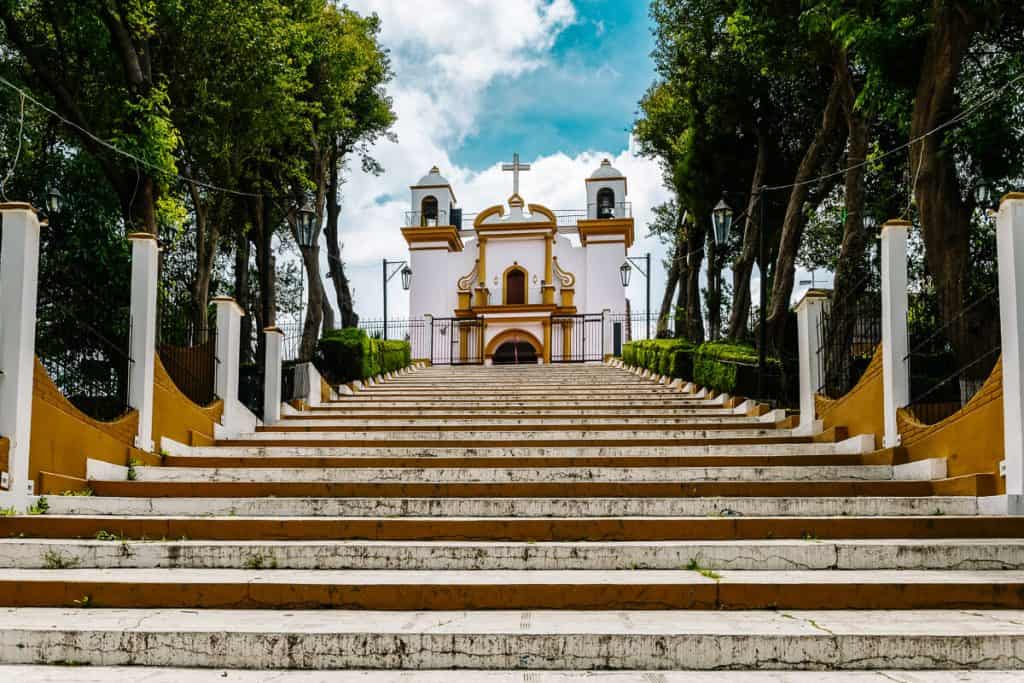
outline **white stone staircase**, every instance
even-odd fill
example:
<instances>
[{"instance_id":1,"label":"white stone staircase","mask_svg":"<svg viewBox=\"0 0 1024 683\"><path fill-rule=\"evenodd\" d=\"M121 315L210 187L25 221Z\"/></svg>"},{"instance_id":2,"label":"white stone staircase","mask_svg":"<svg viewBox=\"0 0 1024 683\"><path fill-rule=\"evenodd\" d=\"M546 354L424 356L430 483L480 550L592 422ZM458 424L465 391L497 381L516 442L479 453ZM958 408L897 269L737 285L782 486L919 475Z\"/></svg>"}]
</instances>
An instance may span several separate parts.
<instances>
[{"instance_id":1,"label":"white stone staircase","mask_svg":"<svg viewBox=\"0 0 1024 683\"><path fill-rule=\"evenodd\" d=\"M122 468L90 462L90 496L50 496L47 515L0 517L0 657L0 680L49 680L64 671L85 672L80 680L387 680L572 681L831 680L1018 680L1024 667L1024 519L981 516L963 481L906 479L861 436L828 441L793 435L782 414L695 396L609 366L436 367L403 374L322 407L286 415L280 424L201 448L166 443L165 467ZM94 665L73 671L32 665L61 662ZM740 672L757 669L789 672L776 675ZM825 668L844 673L794 673Z\"/></svg>"}]
</instances>

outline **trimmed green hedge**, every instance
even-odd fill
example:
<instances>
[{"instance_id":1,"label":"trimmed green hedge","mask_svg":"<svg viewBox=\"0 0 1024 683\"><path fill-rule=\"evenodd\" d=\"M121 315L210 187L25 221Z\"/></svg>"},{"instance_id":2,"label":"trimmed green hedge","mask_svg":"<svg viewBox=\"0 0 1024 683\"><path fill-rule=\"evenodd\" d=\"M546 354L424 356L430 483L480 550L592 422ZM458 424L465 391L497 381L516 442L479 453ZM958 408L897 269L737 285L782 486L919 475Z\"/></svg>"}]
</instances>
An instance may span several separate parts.
<instances>
[{"instance_id":1,"label":"trimmed green hedge","mask_svg":"<svg viewBox=\"0 0 1024 683\"><path fill-rule=\"evenodd\" d=\"M411 344L406 341L384 340L369 337L364 330L352 328L330 331L319 341L317 351L317 366L330 384L338 384L364 379L406 367L411 364Z\"/></svg>"},{"instance_id":2,"label":"trimmed green hedge","mask_svg":"<svg viewBox=\"0 0 1024 683\"><path fill-rule=\"evenodd\" d=\"M623 346L622 359L626 365L643 368L662 375L694 382L698 386L721 392L734 393L739 385L749 392L750 377L756 377L757 348L723 342L706 343L697 347L683 339L654 339L629 342ZM778 371L779 363L774 359L769 359L769 369Z\"/></svg>"},{"instance_id":3,"label":"trimmed green hedge","mask_svg":"<svg viewBox=\"0 0 1024 683\"><path fill-rule=\"evenodd\" d=\"M656 373L674 378L685 379L689 380L692 376L693 367L691 358L695 348L690 342L680 339L656 339L629 342L623 345L622 356L623 361L628 365L644 368Z\"/></svg>"},{"instance_id":4,"label":"trimmed green hedge","mask_svg":"<svg viewBox=\"0 0 1024 683\"><path fill-rule=\"evenodd\" d=\"M693 363L694 371L693 380L696 385L721 392L735 393L742 375L753 373L758 361L758 353L755 347L720 342L703 344L695 351ZM768 359L768 368L774 371L779 369L779 362L775 359Z\"/></svg>"}]
</instances>

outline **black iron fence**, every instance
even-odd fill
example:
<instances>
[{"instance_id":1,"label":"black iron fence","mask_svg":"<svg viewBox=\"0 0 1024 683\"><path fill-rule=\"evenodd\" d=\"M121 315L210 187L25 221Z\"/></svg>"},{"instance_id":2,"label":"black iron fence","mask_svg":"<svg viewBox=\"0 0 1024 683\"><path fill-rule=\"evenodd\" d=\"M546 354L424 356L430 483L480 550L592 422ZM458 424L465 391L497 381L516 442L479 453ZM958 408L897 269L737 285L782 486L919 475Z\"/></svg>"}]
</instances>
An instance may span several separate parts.
<instances>
[{"instance_id":1,"label":"black iron fence","mask_svg":"<svg viewBox=\"0 0 1024 683\"><path fill-rule=\"evenodd\" d=\"M409 341L413 348L415 357L415 349L428 347L430 337L429 320L422 319L388 319L385 326L385 320L360 320L358 327L366 331L371 338L405 341Z\"/></svg>"},{"instance_id":2,"label":"black iron fence","mask_svg":"<svg viewBox=\"0 0 1024 683\"><path fill-rule=\"evenodd\" d=\"M607 316L598 314L582 314L578 315L560 315L551 317L551 363L577 363L602 361L604 356L605 342L605 332Z\"/></svg>"},{"instance_id":3,"label":"black iron fence","mask_svg":"<svg viewBox=\"0 0 1024 683\"><path fill-rule=\"evenodd\" d=\"M179 390L194 403L203 406L209 405L218 399L215 383L218 364L215 317L209 313L200 321L195 319L193 311L184 307L174 305L162 299L160 305L157 346L160 358L168 374Z\"/></svg>"},{"instance_id":4,"label":"black iron fence","mask_svg":"<svg viewBox=\"0 0 1024 683\"><path fill-rule=\"evenodd\" d=\"M109 421L124 415L130 409L128 404L132 361L130 352L131 317L129 304L97 299L88 316L83 316L60 299L43 295L37 304L36 353L49 376L65 398L86 415L98 420ZM83 286L75 294L79 300L88 299L89 294Z\"/></svg>"},{"instance_id":5,"label":"black iron fence","mask_svg":"<svg viewBox=\"0 0 1024 683\"><path fill-rule=\"evenodd\" d=\"M613 341L613 352L616 356L621 355L621 344L633 341L652 339L657 335L658 317L656 313L636 312L627 313L612 313L605 316L609 323Z\"/></svg>"},{"instance_id":6,"label":"black iron fence","mask_svg":"<svg viewBox=\"0 0 1024 683\"><path fill-rule=\"evenodd\" d=\"M242 364L239 369L239 376L238 399L244 405L254 414L259 417L263 416L264 396L264 370L261 364Z\"/></svg>"},{"instance_id":7,"label":"black iron fence","mask_svg":"<svg viewBox=\"0 0 1024 683\"><path fill-rule=\"evenodd\" d=\"M906 357L910 376L910 401L908 408L917 420L925 424L935 424L959 411L982 386L997 362L1001 351L998 287L994 287L973 300L955 315L944 321L940 318L933 294L929 293L911 296L908 313L909 351Z\"/></svg>"},{"instance_id":8,"label":"black iron fence","mask_svg":"<svg viewBox=\"0 0 1024 683\"><path fill-rule=\"evenodd\" d=\"M427 322L426 331L428 338L428 357L433 365L478 365L484 363L484 323L482 318L434 318ZM414 357L416 348L414 344Z\"/></svg>"},{"instance_id":9,"label":"black iron fence","mask_svg":"<svg viewBox=\"0 0 1024 683\"><path fill-rule=\"evenodd\" d=\"M879 278L877 272L872 272L855 285L844 298L832 301L828 309L820 316L817 331L817 355L821 385L817 391L828 398L839 398L849 392L858 382L869 364L882 337L881 320L881 298Z\"/></svg>"}]
</instances>

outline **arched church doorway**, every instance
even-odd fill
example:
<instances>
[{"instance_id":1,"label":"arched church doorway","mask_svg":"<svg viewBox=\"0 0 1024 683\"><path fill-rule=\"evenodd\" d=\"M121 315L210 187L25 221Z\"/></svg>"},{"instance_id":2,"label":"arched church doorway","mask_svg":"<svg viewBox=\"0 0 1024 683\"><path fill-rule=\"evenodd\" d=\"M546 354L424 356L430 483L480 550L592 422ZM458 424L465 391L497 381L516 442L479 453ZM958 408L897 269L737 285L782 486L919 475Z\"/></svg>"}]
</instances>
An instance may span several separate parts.
<instances>
[{"instance_id":1,"label":"arched church doorway","mask_svg":"<svg viewBox=\"0 0 1024 683\"><path fill-rule=\"evenodd\" d=\"M518 364L537 364L537 356L534 348L530 343L522 341L507 341L499 346L495 351L493 355L493 363L497 365Z\"/></svg>"}]
</instances>

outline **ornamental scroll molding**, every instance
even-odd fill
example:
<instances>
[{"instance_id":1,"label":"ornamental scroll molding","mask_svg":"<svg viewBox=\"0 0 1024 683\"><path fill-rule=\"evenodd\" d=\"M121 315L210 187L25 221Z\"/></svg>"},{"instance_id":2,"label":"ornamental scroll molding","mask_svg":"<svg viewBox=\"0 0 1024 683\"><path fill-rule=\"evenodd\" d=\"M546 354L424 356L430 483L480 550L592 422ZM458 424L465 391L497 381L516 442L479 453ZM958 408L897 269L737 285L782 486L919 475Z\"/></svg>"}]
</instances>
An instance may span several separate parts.
<instances>
[{"instance_id":1,"label":"ornamental scroll molding","mask_svg":"<svg viewBox=\"0 0 1024 683\"><path fill-rule=\"evenodd\" d=\"M557 260L557 256L552 256L553 268L553 273L563 288L569 288L574 286L576 281L575 275L564 270L560 267Z\"/></svg>"},{"instance_id":2,"label":"ornamental scroll molding","mask_svg":"<svg viewBox=\"0 0 1024 683\"><path fill-rule=\"evenodd\" d=\"M470 292L478 274L479 264L479 260L476 260L472 269L469 273L458 280L457 285L459 292Z\"/></svg>"}]
</instances>

